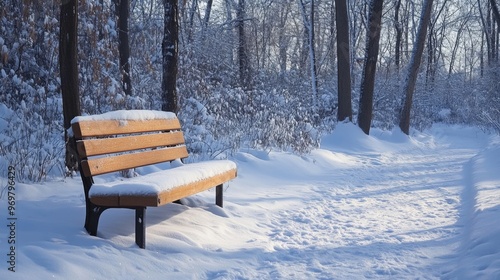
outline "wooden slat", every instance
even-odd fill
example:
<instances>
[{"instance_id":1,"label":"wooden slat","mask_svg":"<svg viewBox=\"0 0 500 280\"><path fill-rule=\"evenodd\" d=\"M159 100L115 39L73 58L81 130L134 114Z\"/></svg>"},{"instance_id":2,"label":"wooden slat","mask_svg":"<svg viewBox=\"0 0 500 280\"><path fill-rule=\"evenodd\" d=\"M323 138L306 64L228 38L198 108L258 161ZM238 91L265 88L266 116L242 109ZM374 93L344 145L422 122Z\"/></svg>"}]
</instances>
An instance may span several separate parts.
<instances>
[{"instance_id":1,"label":"wooden slat","mask_svg":"<svg viewBox=\"0 0 500 280\"><path fill-rule=\"evenodd\" d=\"M154 207L158 206L158 195L127 195L125 196L120 196L119 204L118 206L130 207L139 206Z\"/></svg>"},{"instance_id":2,"label":"wooden slat","mask_svg":"<svg viewBox=\"0 0 500 280\"><path fill-rule=\"evenodd\" d=\"M90 197L91 202L97 205L104 206L119 206L120 197L117 195L104 195L102 196L94 196Z\"/></svg>"},{"instance_id":3,"label":"wooden slat","mask_svg":"<svg viewBox=\"0 0 500 280\"><path fill-rule=\"evenodd\" d=\"M83 137L91 137L106 136L120 134L125 134L146 132L176 130L180 129L180 121L175 117L174 119L164 119L142 120L107 120L85 121L72 124L72 127L74 135L77 139L81 139Z\"/></svg>"},{"instance_id":4,"label":"wooden slat","mask_svg":"<svg viewBox=\"0 0 500 280\"><path fill-rule=\"evenodd\" d=\"M118 155L109 157L97 158L85 160L81 162L85 177L93 176L137 167L138 167L169 161L180 158L187 158L188 153L185 145L175 147L153 150L136 153Z\"/></svg>"},{"instance_id":5,"label":"wooden slat","mask_svg":"<svg viewBox=\"0 0 500 280\"><path fill-rule=\"evenodd\" d=\"M182 131L177 131L172 133L161 133L140 135L128 136L116 138L106 138L81 140L77 142L77 146L78 152L81 157L85 157L108 154L123 152L156 147L169 146L184 144L184 139Z\"/></svg>"},{"instance_id":6,"label":"wooden slat","mask_svg":"<svg viewBox=\"0 0 500 280\"><path fill-rule=\"evenodd\" d=\"M92 196L91 201L99 205L108 206L121 206L125 207L144 206L150 206L154 207L163 205L177 200L217 186L226 182L236 177L238 172L235 168L224 173L189 184L176 187L170 190L158 194L148 195L137 195L119 196L118 202L114 196Z\"/></svg>"},{"instance_id":7,"label":"wooden slat","mask_svg":"<svg viewBox=\"0 0 500 280\"><path fill-rule=\"evenodd\" d=\"M166 192L160 193L157 206L159 206L186 197L211 188L224 183L230 180L235 178L237 175L237 169L233 169L226 172L216 176L212 177L186 185L176 188ZM122 203L123 198L120 198L120 203Z\"/></svg>"}]
</instances>

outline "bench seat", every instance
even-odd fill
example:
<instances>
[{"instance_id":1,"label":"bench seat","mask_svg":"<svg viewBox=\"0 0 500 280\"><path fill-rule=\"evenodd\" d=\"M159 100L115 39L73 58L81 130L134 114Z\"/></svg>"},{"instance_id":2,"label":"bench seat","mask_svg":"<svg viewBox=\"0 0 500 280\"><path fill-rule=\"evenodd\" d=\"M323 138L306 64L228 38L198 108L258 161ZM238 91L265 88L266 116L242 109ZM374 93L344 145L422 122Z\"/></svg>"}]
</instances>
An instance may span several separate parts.
<instances>
[{"instance_id":1,"label":"bench seat","mask_svg":"<svg viewBox=\"0 0 500 280\"><path fill-rule=\"evenodd\" d=\"M120 180L107 183L95 183L90 190L89 195L91 202L103 206L160 206L194 194L206 189L219 185L231 179L236 177L237 168L234 162L227 160L212 160L208 161L188 164L177 163L181 165L165 170L155 172L142 176L130 178L123 178Z\"/></svg>"}]
</instances>

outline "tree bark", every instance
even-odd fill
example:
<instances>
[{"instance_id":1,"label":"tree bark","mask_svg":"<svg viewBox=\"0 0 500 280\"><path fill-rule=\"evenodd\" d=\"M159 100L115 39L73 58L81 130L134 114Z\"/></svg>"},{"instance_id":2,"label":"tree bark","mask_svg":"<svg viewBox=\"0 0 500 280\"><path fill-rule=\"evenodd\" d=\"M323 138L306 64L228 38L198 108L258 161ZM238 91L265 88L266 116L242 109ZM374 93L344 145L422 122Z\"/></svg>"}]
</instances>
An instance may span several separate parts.
<instances>
[{"instance_id":1,"label":"tree bark","mask_svg":"<svg viewBox=\"0 0 500 280\"><path fill-rule=\"evenodd\" d=\"M348 20L347 5L346 0L335 0L336 12L337 43L338 89L338 110L337 115L338 121L343 121L347 119L352 120L351 88L350 61L349 25Z\"/></svg>"},{"instance_id":2,"label":"tree bark","mask_svg":"<svg viewBox=\"0 0 500 280\"><path fill-rule=\"evenodd\" d=\"M192 42L192 39L194 31L194 19L198 6L198 0L192 0L191 7L189 10L189 24L187 30L187 34L188 42ZM184 4L185 5L187 1L184 1L183 5Z\"/></svg>"},{"instance_id":3,"label":"tree bark","mask_svg":"<svg viewBox=\"0 0 500 280\"><path fill-rule=\"evenodd\" d=\"M383 0L372 0L371 2L369 16L369 29L367 35L366 53L363 70L360 95L358 119L358 126L362 129L364 133L368 135L370 130L373 111L373 97L375 78L379 49L379 44L381 28L381 23L383 4Z\"/></svg>"},{"instance_id":4,"label":"tree bark","mask_svg":"<svg viewBox=\"0 0 500 280\"><path fill-rule=\"evenodd\" d=\"M399 14L401 2L401 0L396 0L394 23L396 32L395 53L395 61L396 71L399 73L401 59L400 58L401 45L402 37L402 29L401 24L399 20Z\"/></svg>"},{"instance_id":5,"label":"tree bark","mask_svg":"<svg viewBox=\"0 0 500 280\"><path fill-rule=\"evenodd\" d=\"M238 51L239 71L240 83L241 87L246 89L251 88L251 76L247 48L244 22L245 18L245 0L239 0L237 9L238 33Z\"/></svg>"},{"instance_id":6,"label":"tree bark","mask_svg":"<svg viewBox=\"0 0 500 280\"><path fill-rule=\"evenodd\" d=\"M78 170L78 162L76 153L76 149L74 141L70 140L67 131L71 126L71 120L76 116L80 115L79 85L78 80L77 53L77 26L78 20L77 13L77 0L63 0L60 9L60 27L59 50L59 61L61 84L61 89L63 105L63 111L65 135L66 144L65 163L69 172Z\"/></svg>"},{"instance_id":7,"label":"tree bark","mask_svg":"<svg viewBox=\"0 0 500 280\"><path fill-rule=\"evenodd\" d=\"M486 17L486 27L488 34L487 40L488 39L489 40L488 57L488 64L491 68L492 64L494 55L494 34L492 34L493 29L492 31L491 14L491 5L492 4L488 3L489 5L486 12L487 12Z\"/></svg>"},{"instance_id":8,"label":"tree bark","mask_svg":"<svg viewBox=\"0 0 500 280\"><path fill-rule=\"evenodd\" d=\"M208 25L210 18L212 8L213 0L208 0L206 6L202 27L201 35L201 39L202 43L205 39L208 26Z\"/></svg>"},{"instance_id":9,"label":"tree bark","mask_svg":"<svg viewBox=\"0 0 500 280\"><path fill-rule=\"evenodd\" d=\"M495 0L490 0L490 5L491 3L493 13L495 20L499 26L500 24L500 13L497 5Z\"/></svg>"},{"instance_id":10,"label":"tree bark","mask_svg":"<svg viewBox=\"0 0 500 280\"><path fill-rule=\"evenodd\" d=\"M443 39L438 40L439 34L442 39L444 36L443 34L446 28L446 24L442 24L439 28L436 24L441 15L447 6L447 1L449 0L445 0L441 3L441 7L435 16L430 20L428 30L427 53L427 57L426 82L426 86L430 91L434 87L436 75L438 69L438 65L439 59L442 53Z\"/></svg>"},{"instance_id":11,"label":"tree bark","mask_svg":"<svg viewBox=\"0 0 500 280\"><path fill-rule=\"evenodd\" d=\"M288 56L287 54L289 42L289 38L285 34L285 30L289 12L291 6L285 3L280 6L284 9L281 9L278 29L279 31L278 37L279 55L280 74L283 76L287 69L287 60Z\"/></svg>"},{"instance_id":12,"label":"tree bark","mask_svg":"<svg viewBox=\"0 0 500 280\"><path fill-rule=\"evenodd\" d=\"M231 23L236 20L233 19L232 10L233 12L233 6L234 0L224 0L226 16L226 21L227 23ZM226 43L230 46L234 46L234 39L235 37L232 29L229 29L225 32L227 37L228 42ZM228 55L229 55L229 59L228 59L230 64L235 64L237 63L234 52L230 51Z\"/></svg>"},{"instance_id":13,"label":"tree bark","mask_svg":"<svg viewBox=\"0 0 500 280\"><path fill-rule=\"evenodd\" d=\"M132 95L132 88L130 70L130 56L129 33L129 25L128 23L130 11L129 13L130 7L129 0L114 0L115 4L116 12L118 19L119 49L119 56L120 70L122 77L122 86L123 90L126 95Z\"/></svg>"},{"instance_id":14,"label":"tree bark","mask_svg":"<svg viewBox=\"0 0 500 280\"><path fill-rule=\"evenodd\" d=\"M416 41L414 47L406 81L404 88L404 92L405 96L400 116L399 128L406 134L409 135L410 121L410 114L412 103L413 95L416 83L417 76L421 61L427 34L428 25L429 25L432 8L433 0L426 0L424 3L421 17L418 29Z\"/></svg>"},{"instance_id":15,"label":"tree bark","mask_svg":"<svg viewBox=\"0 0 500 280\"><path fill-rule=\"evenodd\" d=\"M208 25L212 8L213 0L208 0L207 3L207 4L204 17L204 27L205 29Z\"/></svg>"},{"instance_id":16,"label":"tree bark","mask_svg":"<svg viewBox=\"0 0 500 280\"><path fill-rule=\"evenodd\" d=\"M465 19L460 25L459 29L458 29L454 45L451 54L448 71L448 79L450 78L453 72L453 69L460 43L460 38L462 37L462 33L464 28L468 22L468 19ZM481 45L481 48L480 53L482 53L482 51L483 47ZM480 68L482 69L482 63L479 64L481 64Z\"/></svg>"},{"instance_id":17,"label":"tree bark","mask_svg":"<svg viewBox=\"0 0 500 280\"><path fill-rule=\"evenodd\" d=\"M489 19L489 12L488 10L488 15L485 19L482 9L481 4L481 0L477 0L478 4L478 8L480 16L486 43L487 51L487 58L488 66L490 66L491 60L491 51L492 47L491 38L491 31L489 27L490 26Z\"/></svg>"},{"instance_id":18,"label":"tree bark","mask_svg":"<svg viewBox=\"0 0 500 280\"><path fill-rule=\"evenodd\" d=\"M310 69L311 78L312 96L312 101L315 112L317 109L317 100L318 92L317 87L318 89L317 75L316 56L314 44L315 44L314 23L314 0L311 0L310 5L311 5L310 10L310 18L307 17L306 8L305 4L304 4L303 0L299 0L300 8L302 13L304 26L307 33L307 42L309 51Z\"/></svg>"},{"instance_id":19,"label":"tree bark","mask_svg":"<svg viewBox=\"0 0 500 280\"><path fill-rule=\"evenodd\" d=\"M164 0L164 35L162 43L162 58L163 56L162 67L163 71L162 76L162 110L177 113L178 111L178 98L176 89L176 85L178 66L178 4L177 0Z\"/></svg>"}]
</instances>

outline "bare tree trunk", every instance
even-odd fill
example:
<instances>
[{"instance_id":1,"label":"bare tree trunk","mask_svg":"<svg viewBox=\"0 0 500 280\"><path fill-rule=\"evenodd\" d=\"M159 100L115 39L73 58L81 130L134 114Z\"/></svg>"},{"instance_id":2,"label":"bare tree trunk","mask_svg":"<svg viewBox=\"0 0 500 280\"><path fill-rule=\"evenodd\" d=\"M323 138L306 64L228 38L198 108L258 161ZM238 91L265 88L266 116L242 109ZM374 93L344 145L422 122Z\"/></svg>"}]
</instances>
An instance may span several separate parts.
<instances>
[{"instance_id":1,"label":"bare tree trunk","mask_svg":"<svg viewBox=\"0 0 500 280\"><path fill-rule=\"evenodd\" d=\"M94 25L97 26L98 30L98 40L100 41L104 39L104 31L103 33L104 26L103 22L100 22L99 19L101 17L96 17L96 20ZM98 9L97 11L101 13L104 9L104 0L99 0Z\"/></svg>"},{"instance_id":2,"label":"bare tree trunk","mask_svg":"<svg viewBox=\"0 0 500 280\"><path fill-rule=\"evenodd\" d=\"M208 0L207 3L207 5L205 11L203 22L202 24L201 39L202 43L205 40L206 36L206 32L210 18L212 8L213 0Z\"/></svg>"},{"instance_id":3,"label":"bare tree trunk","mask_svg":"<svg viewBox=\"0 0 500 280\"><path fill-rule=\"evenodd\" d=\"M492 3L488 2L489 5L488 5L486 21L486 27L488 31L488 35L487 39L489 40L488 59L488 64L490 67L494 64L493 63L495 55L495 42L494 37L495 39L494 28L492 23L491 14L491 4Z\"/></svg>"},{"instance_id":4,"label":"bare tree trunk","mask_svg":"<svg viewBox=\"0 0 500 280\"><path fill-rule=\"evenodd\" d=\"M498 54L497 37L497 33L496 24L493 17L493 13L491 11L490 18L490 22L491 34L492 50L491 57L493 65L495 65L497 60Z\"/></svg>"},{"instance_id":5,"label":"bare tree trunk","mask_svg":"<svg viewBox=\"0 0 500 280\"><path fill-rule=\"evenodd\" d=\"M309 44L310 64L311 78L313 101L314 110L317 110L318 85L317 74L317 64L316 60L315 41L315 1L311 0L309 28Z\"/></svg>"},{"instance_id":6,"label":"bare tree trunk","mask_svg":"<svg viewBox=\"0 0 500 280\"><path fill-rule=\"evenodd\" d=\"M448 79L450 78L452 74L454 69L453 69L457 54L458 49L460 44L460 38L462 37L462 33L465 26L468 22L468 18L467 17L460 25L459 29L458 29L454 45L452 51L450 60L449 64L448 75ZM482 51L483 47L481 45L481 49L480 51L482 57ZM482 61L481 63L481 70L482 68Z\"/></svg>"},{"instance_id":7,"label":"bare tree trunk","mask_svg":"<svg viewBox=\"0 0 500 280\"><path fill-rule=\"evenodd\" d=\"M337 43L337 49L338 81L338 110L337 115L338 121L343 121L347 119L352 120L351 88L350 61L350 52L349 29L347 6L346 0L335 0L336 12Z\"/></svg>"},{"instance_id":8,"label":"bare tree trunk","mask_svg":"<svg viewBox=\"0 0 500 280\"><path fill-rule=\"evenodd\" d=\"M414 47L406 81L404 88L405 99L404 100L400 116L399 128L406 134L409 135L410 119L410 111L411 111L413 95L416 83L417 76L421 61L427 35L427 31L430 19L432 8L433 0L426 0L424 3L421 17L418 29L416 41Z\"/></svg>"},{"instance_id":9,"label":"bare tree trunk","mask_svg":"<svg viewBox=\"0 0 500 280\"><path fill-rule=\"evenodd\" d=\"M435 43L436 39L435 38L435 33L434 35L435 30L432 23L428 29L427 43L427 64L426 73L425 78L426 76L425 83L427 88L431 83L432 76L434 71L436 46Z\"/></svg>"},{"instance_id":10,"label":"bare tree trunk","mask_svg":"<svg viewBox=\"0 0 500 280\"><path fill-rule=\"evenodd\" d=\"M426 72L426 86L431 89L434 87L439 58L442 52L442 38L440 45L438 38L438 31L437 29L441 29L441 39L447 25L442 25L436 29L436 25L437 22L442 13L445 9L447 5L448 0L444 0L441 4L441 7L438 12L433 19L431 19L429 23L427 52L428 52L427 58L428 60Z\"/></svg>"},{"instance_id":11,"label":"bare tree trunk","mask_svg":"<svg viewBox=\"0 0 500 280\"><path fill-rule=\"evenodd\" d=\"M500 28L500 13L497 5L495 0L490 0L490 2L492 9L494 21L497 23L495 32L491 32L495 34L496 34L495 53L495 63L498 64L499 54L499 49L498 49L500 44L499 42L500 38L500 34L498 34L498 32Z\"/></svg>"},{"instance_id":12,"label":"bare tree trunk","mask_svg":"<svg viewBox=\"0 0 500 280\"><path fill-rule=\"evenodd\" d=\"M396 32L395 53L395 61L396 71L399 73L401 59L400 58L401 45L402 37L402 29L401 24L399 20L399 13L401 4L401 0L396 0L394 23Z\"/></svg>"},{"instance_id":13,"label":"bare tree trunk","mask_svg":"<svg viewBox=\"0 0 500 280\"><path fill-rule=\"evenodd\" d=\"M371 2L369 16L369 29L367 34L366 53L361 84L360 100L359 105L358 122L358 126L362 129L364 133L368 135L370 130L373 110L373 95L377 62L378 58L381 27L381 21L383 5L383 0L372 0Z\"/></svg>"},{"instance_id":14,"label":"bare tree trunk","mask_svg":"<svg viewBox=\"0 0 500 280\"><path fill-rule=\"evenodd\" d=\"M205 11L204 20L203 24L205 29L208 25L208 24L210 17L213 1L214 0L208 0L206 6L207 4Z\"/></svg>"},{"instance_id":15,"label":"bare tree trunk","mask_svg":"<svg viewBox=\"0 0 500 280\"><path fill-rule=\"evenodd\" d=\"M233 21L233 17L232 13L233 7L233 0L224 0L226 16L226 22L228 23L232 23ZM232 29L228 29L227 31L228 45L233 46L234 44L234 33ZM236 59L233 51L229 51L229 61L228 63L232 65L237 63L235 61Z\"/></svg>"},{"instance_id":16,"label":"bare tree trunk","mask_svg":"<svg viewBox=\"0 0 500 280\"><path fill-rule=\"evenodd\" d=\"M310 5L311 5L310 12L310 18L308 18L305 5L303 0L299 0L300 7L303 18L304 27L307 32L307 42L309 50L310 68L311 79L312 91L312 98L314 110L318 109L317 108L317 99L318 93L317 86L318 88L317 78L316 57L314 43L315 45L314 24L314 0L311 0Z\"/></svg>"},{"instance_id":17,"label":"bare tree trunk","mask_svg":"<svg viewBox=\"0 0 500 280\"><path fill-rule=\"evenodd\" d=\"M132 95L132 88L130 70L130 56L129 33L129 26L128 22L129 18L129 11L130 7L129 0L114 0L115 5L116 9L116 13L118 18L119 50L119 56L120 70L122 77L122 87L125 94L129 96Z\"/></svg>"},{"instance_id":18,"label":"bare tree trunk","mask_svg":"<svg viewBox=\"0 0 500 280\"><path fill-rule=\"evenodd\" d=\"M239 71L240 79L240 85L244 88L251 88L251 81L250 77L251 77L246 41L244 21L245 19L245 0L239 0L238 3L237 13L238 27L238 39L239 37L238 48Z\"/></svg>"},{"instance_id":19,"label":"bare tree trunk","mask_svg":"<svg viewBox=\"0 0 500 280\"><path fill-rule=\"evenodd\" d=\"M163 69L162 82L162 110L177 113L178 109L178 98L176 89L178 54L178 4L177 0L164 0L164 35L162 43L162 52L163 60L162 65Z\"/></svg>"},{"instance_id":20,"label":"bare tree trunk","mask_svg":"<svg viewBox=\"0 0 500 280\"><path fill-rule=\"evenodd\" d=\"M79 85L78 80L77 53L77 37L78 9L77 0L63 0L60 9L60 27L59 50L59 60L62 98L63 102L63 108L65 135L66 143L65 164L69 171L74 171L78 170L78 164L74 142L69 139L67 132L71 125L71 120L76 116L80 115Z\"/></svg>"},{"instance_id":21,"label":"bare tree trunk","mask_svg":"<svg viewBox=\"0 0 500 280\"><path fill-rule=\"evenodd\" d=\"M329 69L332 74L335 72L337 58L336 53L334 50L336 46L337 35L336 34L336 23L335 25L336 19L335 13L336 8L335 7L334 2L332 2L330 7L329 32L328 52L329 54Z\"/></svg>"},{"instance_id":22,"label":"bare tree trunk","mask_svg":"<svg viewBox=\"0 0 500 280\"><path fill-rule=\"evenodd\" d=\"M484 31L481 36L481 41L480 58L480 77L482 78L484 75L484 46L485 36Z\"/></svg>"},{"instance_id":23,"label":"bare tree trunk","mask_svg":"<svg viewBox=\"0 0 500 280\"><path fill-rule=\"evenodd\" d=\"M285 32L286 24L290 10L290 5L286 4L285 3L286 7L281 8L279 23L279 32L278 36L279 52L279 56L280 74L282 75L286 72L287 66L287 59L288 57L287 52L289 43L289 39L286 37Z\"/></svg>"},{"instance_id":24,"label":"bare tree trunk","mask_svg":"<svg viewBox=\"0 0 500 280\"><path fill-rule=\"evenodd\" d=\"M187 31L187 38L188 42L192 42L192 40L194 29L194 19L198 5L198 0L192 0L191 6L189 10L189 19ZM187 1L184 1L184 5L185 5Z\"/></svg>"},{"instance_id":25,"label":"bare tree trunk","mask_svg":"<svg viewBox=\"0 0 500 280\"><path fill-rule=\"evenodd\" d=\"M406 1L406 6L404 10L404 16L403 27L404 25L403 31L403 35L402 48L404 56L406 62L409 61L411 55L409 49L410 42L410 38L413 37L413 32L411 31L415 28L409 26L411 26L411 22L414 22L413 18L415 13L414 10L414 6L411 1ZM411 14L411 18L410 20L410 16Z\"/></svg>"},{"instance_id":26,"label":"bare tree trunk","mask_svg":"<svg viewBox=\"0 0 500 280\"><path fill-rule=\"evenodd\" d=\"M489 25L489 11L487 18L485 18L482 9L481 4L481 0L478 0L478 8L480 15L482 25L486 43L487 51L488 66L490 66L491 58L491 52L492 46L491 41L491 37Z\"/></svg>"}]
</instances>

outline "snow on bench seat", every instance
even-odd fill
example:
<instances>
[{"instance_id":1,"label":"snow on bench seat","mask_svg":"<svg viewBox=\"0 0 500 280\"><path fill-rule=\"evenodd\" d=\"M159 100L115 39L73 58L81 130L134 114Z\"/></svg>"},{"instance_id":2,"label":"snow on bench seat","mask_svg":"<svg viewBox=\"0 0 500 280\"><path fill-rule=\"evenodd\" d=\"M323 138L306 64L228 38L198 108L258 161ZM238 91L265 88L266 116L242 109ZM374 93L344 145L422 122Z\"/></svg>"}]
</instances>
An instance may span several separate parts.
<instances>
[{"instance_id":1,"label":"snow on bench seat","mask_svg":"<svg viewBox=\"0 0 500 280\"><path fill-rule=\"evenodd\" d=\"M94 184L90 190L89 195L91 201L96 204L107 206L159 206L199 192L201 191L223 183L235 177L237 168L234 162L227 160L213 160L202 162L182 165L174 168L156 172L143 176L136 177L108 183Z\"/></svg>"}]
</instances>

